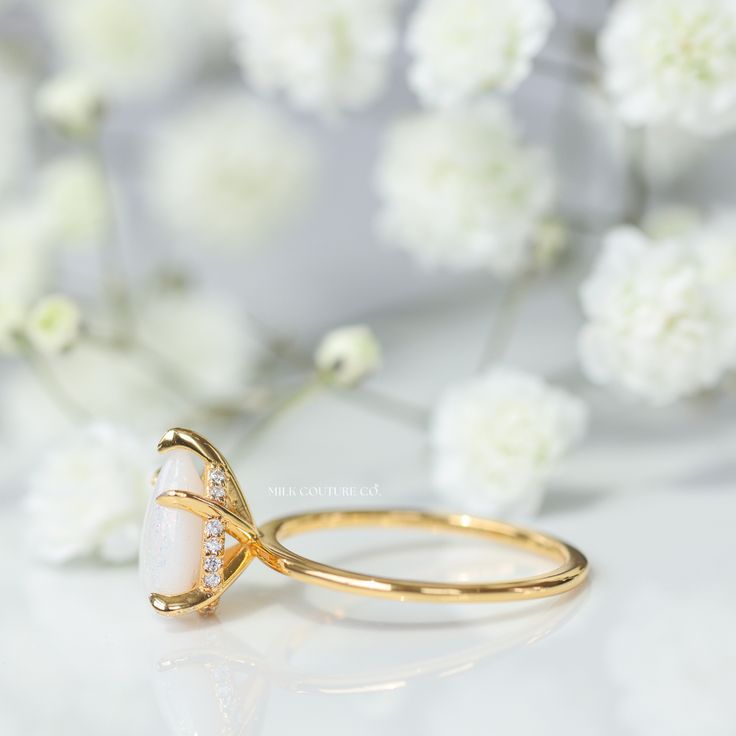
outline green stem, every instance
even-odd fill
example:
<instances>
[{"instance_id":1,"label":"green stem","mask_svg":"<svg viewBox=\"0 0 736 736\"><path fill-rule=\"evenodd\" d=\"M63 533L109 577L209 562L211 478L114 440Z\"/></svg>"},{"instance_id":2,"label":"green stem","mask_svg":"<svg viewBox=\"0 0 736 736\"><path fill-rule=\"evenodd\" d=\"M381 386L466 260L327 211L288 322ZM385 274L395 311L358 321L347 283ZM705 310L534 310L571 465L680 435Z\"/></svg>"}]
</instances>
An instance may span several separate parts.
<instances>
[{"instance_id":1,"label":"green stem","mask_svg":"<svg viewBox=\"0 0 736 736\"><path fill-rule=\"evenodd\" d=\"M639 226L646 213L649 206L650 194L649 182L645 170L646 142L646 132L642 130L629 131L629 150L628 169L631 188L626 219L628 223Z\"/></svg>"},{"instance_id":2,"label":"green stem","mask_svg":"<svg viewBox=\"0 0 736 736\"><path fill-rule=\"evenodd\" d=\"M126 333L131 332L134 314L132 294L125 277L121 255L122 232L120 215L113 180L113 176L104 152L103 139L103 129L89 148L90 152L97 159L105 186L108 201L109 223L106 235L101 245L100 254L101 279L100 286L101 296L108 304L116 324Z\"/></svg>"},{"instance_id":3,"label":"green stem","mask_svg":"<svg viewBox=\"0 0 736 736\"><path fill-rule=\"evenodd\" d=\"M587 85L598 81L598 72L595 68L591 68L581 64L577 61L566 59L553 59L545 57L537 57L534 67L536 71L548 76L564 81L579 84Z\"/></svg>"},{"instance_id":4,"label":"green stem","mask_svg":"<svg viewBox=\"0 0 736 736\"><path fill-rule=\"evenodd\" d=\"M343 399L359 405L363 408L393 420L398 421L416 430L425 431L429 420L429 412L426 408L415 405L400 398L386 394L378 389L362 386L357 388L337 391L334 394Z\"/></svg>"},{"instance_id":5,"label":"green stem","mask_svg":"<svg viewBox=\"0 0 736 736\"><path fill-rule=\"evenodd\" d=\"M92 419L92 414L71 395L59 381L45 357L36 350L26 340L20 340L21 354L43 388L49 396L69 418L75 421Z\"/></svg>"},{"instance_id":6,"label":"green stem","mask_svg":"<svg viewBox=\"0 0 736 736\"><path fill-rule=\"evenodd\" d=\"M501 299L490 327L478 365L478 372L482 371L492 363L500 360L506 352L512 336L514 326L518 318L522 301L530 282L529 274L523 274L515 280L507 284L502 294Z\"/></svg>"},{"instance_id":7,"label":"green stem","mask_svg":"<svg viewBox=\"0 0 736 736\"><path fill-rule=\"evenodd\" d=\"M303 384L283 398L269 411L261 416L255 423L251 424L243 435L235 444L232 450L233 454L238 454L257 439L265 434L274 424L278 420L290 410L306 399L324 388L324 384L317 375L312 375Z\"/></svg>"}]
</instances>

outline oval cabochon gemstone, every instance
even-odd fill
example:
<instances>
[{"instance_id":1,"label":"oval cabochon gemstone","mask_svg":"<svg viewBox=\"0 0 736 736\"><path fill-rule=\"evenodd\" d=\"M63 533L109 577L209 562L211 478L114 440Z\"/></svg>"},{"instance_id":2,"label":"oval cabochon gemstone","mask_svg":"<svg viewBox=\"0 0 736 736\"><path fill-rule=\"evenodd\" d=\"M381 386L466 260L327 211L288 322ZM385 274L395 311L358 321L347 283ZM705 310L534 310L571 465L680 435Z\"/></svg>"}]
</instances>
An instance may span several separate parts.
<instances>
[{"instance_id":1,"label":"oval cabochon gemstone","mask_svg":"<svg viewBox=\"0 0 736 736\"><path fill-rule=\"evenodd\" d=\"M188 450L175 449L166 453L166 460L162 466L146 512L142 533L139 562L141 578L148 593L158 593L173 595L184 593L194 588L199 576L203 521L198 517L184 510L165 508L156 503L156 497L169 490L185 490L205 496L204 487L191 454Z\"/></svg>"}]
</instances>

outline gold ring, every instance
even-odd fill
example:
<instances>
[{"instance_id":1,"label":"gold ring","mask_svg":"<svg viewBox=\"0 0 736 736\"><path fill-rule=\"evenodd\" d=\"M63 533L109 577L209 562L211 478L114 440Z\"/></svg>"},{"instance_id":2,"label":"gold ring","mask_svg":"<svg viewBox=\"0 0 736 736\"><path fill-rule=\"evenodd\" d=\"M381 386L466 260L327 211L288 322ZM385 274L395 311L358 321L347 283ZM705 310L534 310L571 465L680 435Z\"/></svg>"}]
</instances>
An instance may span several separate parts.
<instances>
[{"instance_id":1,"label":"gold ring","mask_svg":"<svg viewBox=\"0 0 736 736\"><path fill-rule=\"evenodd\" d=\"M437 514L406 509L327 511L286 516L257 527L236 478L224 457L210 442L189 429L171 429L161 439L158 450L179 452L159 473L156 490L144 526L141 553L142 574L154 587L158 579L170 589L151 593L149 599L155 610L164 615L178 615L195 611L211 613L225 591L255 557L279 573L307 582L346 592L388 599L427 602L493 602L540 598L564 593L580 585L587 575L588 562L578 549L554 537L507 523L460 514ZM449 583L370 576L313 561L288 549L281 541L292 536L316 530L364 526L421 528L433 532L457 532L508 544L554 560L559 566L545 574L503 581ZM205 464L200 474L186 455L193 453ZM226 548L226 536L232 537L236 543ZM194 516L181 518L182 510ZM196 536L196 548L191 544Z\"/></svg>"}]
</instances>

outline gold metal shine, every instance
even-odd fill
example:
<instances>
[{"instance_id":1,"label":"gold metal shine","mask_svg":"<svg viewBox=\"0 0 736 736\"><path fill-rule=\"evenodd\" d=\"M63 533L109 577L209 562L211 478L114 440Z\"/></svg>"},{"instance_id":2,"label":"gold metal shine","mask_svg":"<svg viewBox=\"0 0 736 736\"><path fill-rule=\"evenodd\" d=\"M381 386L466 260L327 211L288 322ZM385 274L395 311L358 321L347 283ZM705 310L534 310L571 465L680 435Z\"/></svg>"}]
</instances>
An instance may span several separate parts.
<instances>
[{"instance_id":1,"label":"gold metal shine","mask_svg":"<svg viewBox=\"0 0 736 736\"><path fill-rule=\"evenodd\" d=\"M164 451L176 447L189 449L201 457L206 464L205 477L211 464L225 468L231 485L226 506L188 491L171 490L157 496L157 502L163 506L184 510L206 519L221 518L226 533L238 543L225 551L221 585L212 591L199 586L181 595L169 596L152 593L149 600L156 611L165 615L178 615L194 611L207 612L212 610L223 593L255 557L276 571L303 581L341 591L388 599L446 603L511 601L546 597L561 594L579 586L586 578L588 566L585 556L573 546L548 535L506 523L462 514L440 514L404 509L328 511L293 515L273 520L257 528L236 478L223 456L208 441L190 430L172 429L164 435L158 449ZM301 533L346 527L382 527L422 529L427 531L459 533L511 545L553 560L559 565L549 573L514 580L479 582L438 582L371 576L331 566L303 557L284 546L283 540Z\"/></svg>"}]
</instances>

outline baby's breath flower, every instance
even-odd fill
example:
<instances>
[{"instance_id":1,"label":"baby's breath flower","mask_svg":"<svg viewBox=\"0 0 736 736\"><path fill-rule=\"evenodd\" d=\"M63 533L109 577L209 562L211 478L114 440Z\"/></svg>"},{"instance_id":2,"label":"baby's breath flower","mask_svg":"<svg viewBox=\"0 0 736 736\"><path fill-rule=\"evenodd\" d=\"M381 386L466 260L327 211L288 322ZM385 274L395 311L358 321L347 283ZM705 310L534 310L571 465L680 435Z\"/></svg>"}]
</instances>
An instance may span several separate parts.
<instances>
[{"instance_id":1,"label":"baby's breath flower","mask_svg":"<svg viewBox=\"0 0 736 736\"><path fill-rule=\"evenodd\" d=\"M39 301L30 311L25 321L25 335L33 346L40 352L47 354L53 354L58 353L70 347L78 339L81 323L81 315L78 305L66 296L60 295L50 295Z\"/></svg>"},{"instance_id":2,"label":"baby's breath flower","mask_svg":"<svg viewBox=\"0 0 736 736\"><path fill-rule=\"evenodd\" d=\"M88 137L95 132L102 116L103 104L101 95L95 84L85 76L72 73L63 73L45 81L36 94L36 109L41 118L59 131L67 135L78 137Z\"/></svg>"},{"instance_id":3,"label":"baby's breath flower","mask_svg":"<svg viewBox=\"0 0 736 736\"><path fill-rule=\"evenodd\" d=\"M182 237L202 245L233 249L250 247L259 242L293 213L304 200L314 169L313 150L302 132L273 110L242 92L221 90L196 97L185 108L163 123L151 141L146 160L146 182L151 204L163 223Z\"/></svg>"},{"instance_id":4,"label":"baby's breath flower","mask_svg":"<svg viewBox=\"0 0 736 736\"><path fill-rule=\"evenodd\" d=\"M582 365L589 378L599 384L620 388L654 405L664 405L714 386L733 363L736 355L736 313L732 299L725 299L711 281L703 256L689 239L653 241L632 226L613 229L605 238L603 250L591 274L580 290L583 310L588 320L581 333L579 343ZM735 281L728 290L732 295L736 289Z\"/></svg>"},{"instance_id":5,"label":"baby's breath flower","mask_svg":"<svg viewBox=\"0 0 736 736\"><path fill-rule=\"evenodd\" d=\"M553 196L553 182L547 159L540 150L523 146L509 112L499 103L487 101L469 108L433 113L418 114L399 121L389 130L378 166L377 185L382 204L381 223L387 238L409 252L425 265L460 270L487 270L501 276L513 276L528 266L531 258L531 239L536 227L551 205Z\"/></svg>"},{"instance_id":6,"label":"baby's breath flower","mask_svg":"<svg viewBox=\"0 0 736 736\"><path fill-rule=\"evenodd\" d=\"M586 428L587 410L581 401L567 392L554 388L536 376L519 371L502 368L448 389L437 404L432 424L431 439L433 450L433 478L438 490L455 503L462 501L465 508L483 513L532 512L540 505L546 479L565 453L581 439Z\"/></svg>"},{"instance_id":7,"label":"baby's breath flower","mask_svg":"<svg viewBox=\"0 0 736 736\"><path fill-rule=\"evenodd\" d=\"M622 120L633 125L672 124L696 134L713 135L734 129L736 125L736 5L730 0L623 0L615 4L600 37L599 48L604 67L604 81Z\"/></svg>"},{"instance_id":8,"label":"baby's breath flower","mask_svg":"<svg viewBox=\"0 0 736 736\"><path fill-rule=\"evenodd\" d=\"M553 14L546 0L422 0L411 19L407 37L407 46L413 58L409 73L410 85L425 103L444 107L464 102L493 90L510 91L519 85L530 72L532 59L545 43L553 21Z\"/></svg>"},{"instance_id":9,"label":"baby's breath flower","mask_svg":"<svg viewBox=\"0 0 736 736\"><path fill-rule=\"evenodd\" d=\"M374 101L383 89L388 72L388 62L396 40L395 14L396 0L254 0L238 4L234 20L238 39L237 54L243 70L257 90L265 92L283 91L295 106L332 117L341 111L360 109Z\"/></svg>"},{"instance_id":10,"label":"baby's breath flower","mask_svg":"<svg viewBox=\"0 0 736 736\"><path fill-rule=\"evenodd\" d=\"M47 3L42 6L47 10L51 36L67 69L91 80L107 97L128 99L159 94L187 76L198 56L197 30L183 12L181 0L65 0L65 3Z\"/></svg>"},{"instance_id":11,"label":"baby's breath flower","mask_svg":"<svg viewBox=\"0 0 736 736\"><path fill-rule=\"evenodd\" d=\"M72 435L43 456L31 477L27 507L29 515L29 532L33 550L39 558L52 563L59 563L96 556L113 563L126 562L136 558L139 532L147 495L147 478L146 453L137 438L121 427L108 424L94 424Z\"/></svg>"},{"instance_id":12,"label":"baby's breath flower","mask_svg":"<svg viewBox=\"0 0 736 736\"><path fill-rule=\"evenodd\" d=\"M372 330L367 325L353 325L334 329L324 336L315 353L315 364L321 375L334 384L346 387L354 386L379 369L381 365L381 347Z\"/></svg>"}]
</instances>

